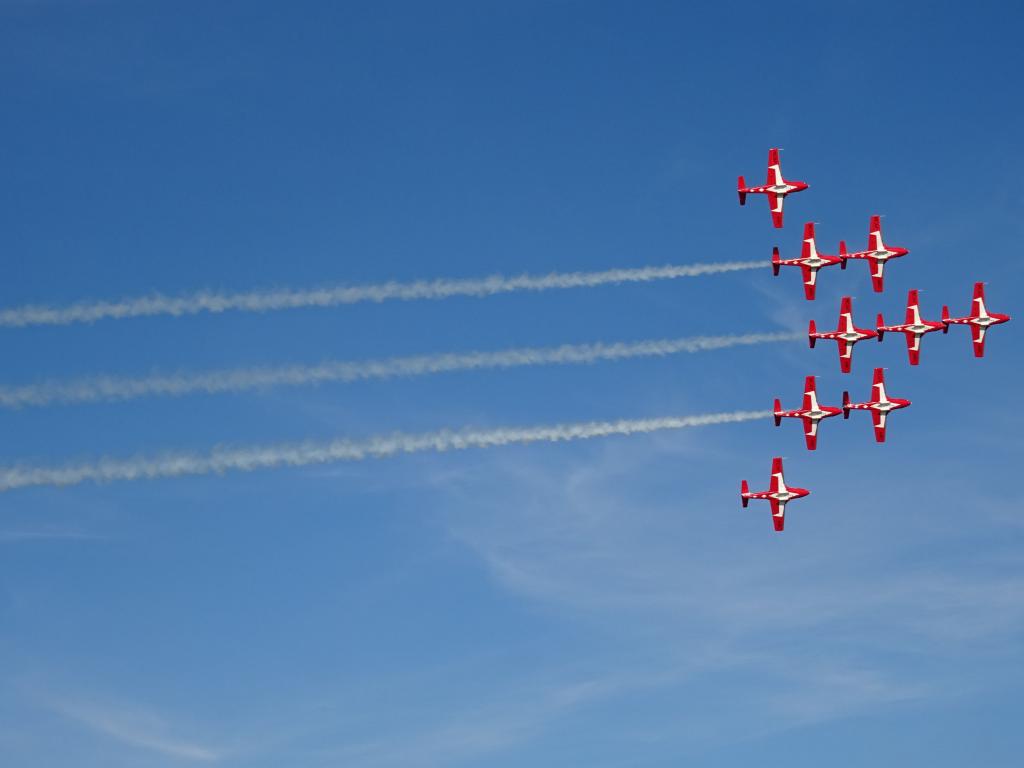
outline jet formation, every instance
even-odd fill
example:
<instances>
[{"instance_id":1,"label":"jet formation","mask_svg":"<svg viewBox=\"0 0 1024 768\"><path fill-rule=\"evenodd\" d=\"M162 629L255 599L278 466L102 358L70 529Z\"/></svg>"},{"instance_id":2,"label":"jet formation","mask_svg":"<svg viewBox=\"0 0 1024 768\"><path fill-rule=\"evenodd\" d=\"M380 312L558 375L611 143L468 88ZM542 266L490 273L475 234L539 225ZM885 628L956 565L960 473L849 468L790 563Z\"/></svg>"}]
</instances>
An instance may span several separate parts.
<instances>
[{"instance_id":1,"label":"jet formation","mask_svg":"<svg viewBox=\"0 0 1024 768\"><path fill-rule=\"evenodd\" d=\"M780 259L778 246L773 248L772 263L774 275L778 276L780 266L797 266L801 268L805 291L805 299L814 300L817 271L824 267L837 264L845 271L849 259L868 261L873 290L878 293L884 291L884 267L888 260L905 256L910 252L906 248L888 245L884 243L881 230L881 216L873 215L870 219L869 228L868 249L863 251L849 252L845 240L840 240L836 256L819 253L815 241L814 222L805 223L801 257L789 259Z\"/></svg>"},{"instance_id":2,"label":"jet formation","mask_svg":"<svg viewBox=\"0 0 1024 768\"><path fill-rule=\"evenodd\" d=\"M943 306L940 320L923 319L918 288L908 291L904 323L887 325L882 313L878 313L875 328L860 328L853 320L852 296L841 297L836 330L819 331L813 318L808 323L808 344L813 349L819 339L837 342L840 369L844 374L852 373L853 349L857 342L872 338L882 342L886 334L903 334L907 347L909 365L919 366L922 340L927 334L939 331L946 335L953 324L970 327L974 356L984 357L986 335L990 327L1010 321L1009 315L989 311L986 306L984 282L976 282L969 313L962 317L952 317L947 306ZM888 262L908 255L908 248L887 244L883 238L881 216L872 214L869 221L867 250L850 252L844 240L840 240L836 254L824 253L818 249L814 222L805 222L799 257L783 258L778 247L773 247L771 262L773 274L778 277L782 267L798 267L801 271L805 300L815 301L819 270L837 265L844 271L850 259L867 261L874 293L884 292L884 269ZM854 410L870 412L876 443L886 442L888 414L912 405L909 399L891 397L886 393L885 368L875 367L869 397L864 402L853 402L848 391L843 391L841 407L819 404L815 375L806 376L801 407L784 410L780 398L775 398L772 414L776 428L786 419L797 419L801 423L807 450L817 450L819 423L840 413L846 421ZM809 185L803 181L786 180L782 174L777 147L769 150L767 183L758 187L747 187L743 175L738 178L739 203L744 206L748 194L767 194L774 228L783 228L783 201L787 195L807 189ZM809 494L810 490L787 486L783 476L782 457L774 457L769 489L752 493L746 480L741 481L741 500L744 508L752 498L770 501L774 530L784 530L786 503Z\"/></svg>"}]
</instances>

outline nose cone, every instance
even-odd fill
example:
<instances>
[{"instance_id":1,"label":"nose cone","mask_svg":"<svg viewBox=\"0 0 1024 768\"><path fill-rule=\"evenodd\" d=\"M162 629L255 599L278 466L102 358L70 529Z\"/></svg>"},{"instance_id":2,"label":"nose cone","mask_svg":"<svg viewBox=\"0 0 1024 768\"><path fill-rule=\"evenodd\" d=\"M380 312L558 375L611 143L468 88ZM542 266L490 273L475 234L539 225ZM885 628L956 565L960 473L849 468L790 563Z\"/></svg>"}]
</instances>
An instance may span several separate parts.
<instances>
[{"instance_id":1,"label":"nose cone","mask_svg":"<svg viewBox=\"0 0 1024 768\"><path fill-rule=\"evenodd\" d=\"M909 253L909 249L903 248L896 248L892 249L895 250L898 256L904 256L908 254Z\"/></svg>"}]
</instances>

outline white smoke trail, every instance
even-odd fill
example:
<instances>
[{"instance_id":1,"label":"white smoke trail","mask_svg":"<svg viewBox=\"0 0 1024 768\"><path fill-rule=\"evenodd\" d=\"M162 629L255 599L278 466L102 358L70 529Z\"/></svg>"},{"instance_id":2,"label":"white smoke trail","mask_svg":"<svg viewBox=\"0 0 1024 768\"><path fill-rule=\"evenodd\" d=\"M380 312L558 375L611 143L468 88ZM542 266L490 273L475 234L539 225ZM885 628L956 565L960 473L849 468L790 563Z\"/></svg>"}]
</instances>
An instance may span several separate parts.
<instances>
[{"instance_id":1,"label":"white smoke trail","mask_svg":"<svg viewBox=\"0 0 1024 768\"><path fill-rule=\"evenodd\" d=\"M159 294L110 302L102 301L61 306L29 305L0 311L0 327L21 327L39 325L64 325L102 320L162 315L176 316L233 311L259 312L306 307L324 307L356 303L401 300L443 299L458 296L481 297L520 291L541 291L680 278L765 267L765 261L744 261L686 265L672 265L601 271L510 276L494 275L482 278L442 279L404 283L394 281L375 285L335 286L303 290L286 289L232 293L201 292L181 297L170 297Z\"/></svg>"},{"instance_id":2,"label":"white smoke trail","mask_svg":"<svg viewBox=\"0 0 1024 768\"><path fill-rule=\"evenodd\" d=\"M498 428L487 430L442 431L418 434L396 434L373 437L360 441L341 439L325 443L307 443L235 448L217 448L207 454L170 454L151 458L139 457L120 460L105 458L94 461L55 467L37 466L19 466L0 468L0 491L35 486L69 486L89 481L98 482L161 478L238 471L250 471L281 466L295 467L343 461L352 461L428 451L439 452L542 442L559 442L755 420L771 417L771 411L737 411L705 415L565 424L519 428Z\"/></svg>"},{"instance_id":3,"label":"white smoke trail","mask_svg":"<svg viewBox=\"0 0 1024 768\"><path fill-rule=\"evenodd\" d=\"M310 366L297 365L271 368L250 368L189 374L159 375L131 378L105 376L61 382L53 381L14 387L0 387L0 407L14 408L52 404L126 400L149 396L178 396L199 392L211 394L288 386L427 375L448 372L559 364L579 364L704 351L724 348L805 339L804 335L786 332L697 337L630 342L569 345L546 348L523 348L484 352L453 353L392 358L358 362L336 361Z\"/></svg>"}]
</instances>

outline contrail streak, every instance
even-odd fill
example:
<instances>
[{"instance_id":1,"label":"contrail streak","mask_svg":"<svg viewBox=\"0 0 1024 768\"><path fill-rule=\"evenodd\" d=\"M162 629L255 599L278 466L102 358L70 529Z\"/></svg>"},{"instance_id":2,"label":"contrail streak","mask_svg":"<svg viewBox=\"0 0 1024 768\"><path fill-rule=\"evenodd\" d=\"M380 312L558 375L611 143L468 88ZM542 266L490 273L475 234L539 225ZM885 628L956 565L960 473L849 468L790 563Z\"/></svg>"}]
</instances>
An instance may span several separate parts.
<instances>
[{"instance_id":1,"label":"contrail streak","mask_svg":"<svg viewBox=\"0 0 1024 768\"><path fill-rule=\"evenodd\" d=\"M80 303L66 306L30 305L0 310L0 327L22 327L40 325L64 325L93 322L104 319L121 319L159 315L178 316L231 311L262 312L296 308L325 307L366 302L381 302L393 300L434 300L460 296L482 297L520 291L541 291L680 278L759 268L766 266L765 261L738 261L731 262L618 269L595 272L552 273L548 275L490 276L482 278L450 279L348 286L344 285L303 290L287 289L232 293L202 292L180 297L171 297L159 294L110 302L106 301Z\"/></svg>"},{"instance_id":2,"label":"contrail streak","mask_svg":"<svg viewBox=\"0 0 1024 768\"><path fill-rule=\"evenodd\" d=\"M771 417L771 411L740 411L692 416L610 421L599 421L518 428L510 427L485 430L441 431L417 434L398 433L359 440L340 439L324 443L313 442L236 448L217 448L206 454L186 453L124 459L103 458L95 461L51 467L43 466L19 466L0 468L0 491L35 486L70 486L90 481L97 482L164 478L236 471L249 471L282 466L296 467L334 462L353 461L429 451L438 452L541 442L559 442L619 435L627 435L718 424L742 422Z\"/></svg>"},{"instance_id":3,"label":"contrail streak","mask_svg":"<svg viewBox=\"0 0 1024 768\"><path fill-rule=\"evenodd\" d=\"M357 362L335 361L309 366L296 365L270 368L251 368L130 378L105 376L66 381L51 381L22 386L0 387L0 406L10 408L104 401L120 401L150 396L179 396L194 393L223 393L275 387L418 376L449 372L559 364L580 364L705 351L732 347L805 339L803 334L784 332L696 337L629 342L568 345L544 348L526 348L390 358Z\"/></svg>"}]
</instances>

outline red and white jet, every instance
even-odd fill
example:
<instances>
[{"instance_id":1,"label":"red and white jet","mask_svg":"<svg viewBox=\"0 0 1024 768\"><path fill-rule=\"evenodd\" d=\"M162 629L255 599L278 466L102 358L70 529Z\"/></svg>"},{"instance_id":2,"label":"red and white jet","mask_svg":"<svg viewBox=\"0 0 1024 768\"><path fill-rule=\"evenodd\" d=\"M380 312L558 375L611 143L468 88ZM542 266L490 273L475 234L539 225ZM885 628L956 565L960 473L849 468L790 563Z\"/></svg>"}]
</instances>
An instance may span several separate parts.
<instances>
[{"instance_id":1,"label":"red and white jet","mask_svg":"<svg viewBox=\"0 0 1024 768\"><path fill-rule=\"evenodd\" d=\"M802 408L794 410L782 410L780 399L775 398L773 413L776 427L780 425L782 418L799 418L803 420L806 444L808 450L816 450L817 430L819 422L823 419L838 415L843 412L841 408L819 405L816 393L816 384L814 376L806 376Z\"/></svg>"},{"instance_id":2,"label":"red and white jet","mask_svg":"<svg viewBox=\"0 0 1024 768\"><path fill-rule=\"evenodd\" d=\"M869 264L873 288L875 292L882 292L884 287L883 282L883 275L885 263L890 259L902 257L909 253L909 249L893 246L888 246L884 243L881 230L880 216L875 215L870 218L868 249L863 251L847 253L845 242L840 242L840 257L846 259L866 259Z\"/></svg>"},{"instance_id":3,"label":"red and white jet","mask_svg":"<svg viewBox=\"0 0 1024 768\"><path fill-rule=\"evenodd\" d=\"M977 282L975 285L970 315L958 318L950 318L947 305L942 308L942 321L947 327L952 324L971 325L973 344L975 357L984 357L985 337L988 328L994 325L1005 323L1012 318L1008 315L988 312L985 305L984 288L984 282Z\"/></svg>"},{"instance_id":4,"label":"red and white jet","mask_svg":"<svg viewBox=\"0 0 1024 768\"><path fill-rule=\"evenodd\" d=\"M885 390L884 375L884 368L875 368L871 395L872 399L862 403L850 403L849 392L843 391L843 404L844 418L848 419L851 410L869 410L872 414L876 442L885 443L887 415L892 411L904 408L911 404L910 400L888 397Z\"/></svg>"},{"instance_id":5,"label":"red and white jet","mask_svg":"<svg viewBox=\"0 0 1024 768\"><path fill-rule=\"evenodd\" d=\"M838 348L841 371L848 374L852 366L852 354L854 344L861 340L876 337L876 330L857 328L854 324L852 317L852 298L847 296L842 298L837 330L818 333L813 318L809 324L808 338L810 347L814 348L817 339L823 339L836 340Z\"/></svg>"},{"instance_id":6,"label":"red and white jet","mask_svg":"<svg viewBox=\"0 0 1024 768\"><path fill-rule=\"evenodd\" d=\"M778 148L769 149L767 180L765 186L747 187L743 176L738 177L738 192L740 205L745 205L747 194L767 194L774 227L783 228L783 201L788 194L805 190L809 185L801 181L791 181L784 179L781 171Z\"/></svg>"},{"instance_id":7,"label":"red and white jet","mask_svg":"<svg viewBox=\"0 0 1024 768\"><path fill-rule=\"evenodd\" d=\"M782 457L774 457L772 465L772 471L769 490L760 492L750 492L746 479L741 482L741 499L743 507L747 507L750 499L768 499L771 506L772 520L775 531L783 532L785 520L784 516L786 504L791 500L809 495L810 491L806 489L786 486L783 475Z\"/></svg>"},{"instance_id":8,"label":"red and white jet","mask_svg":"<svg viewBox=\"0 0 1024 768\"><path fill-rule=\"evenodd\" d=\"M814 222L805 223L801 256L797 258L787 259L780 259L778 247L773 248L772 265L774 275L778 276L781 266L800 266L802 273L806 300L814 300L817 274L821 268L839 263L842 269L846 269L846 261L842 257L819 253L816 247Z\"/></svg>"},{"instance_id":9,"label":"red and white jet","mask_svg":"<svg viewBox=\"0 0 1024 768\"><path fill-rule=\"evenodd\" d=\"M920 344L922 337L928 333L940 330L948 334L948 325L943 322L922 320L920 312L917 289L911 289L908 294L905 324L886 326L881 312L877 317L877 338L881 343L885 332L901 332L905 334L907 345L910 365L915 366L919 364L920 354Z\"/></svg>"}]
</instances>

